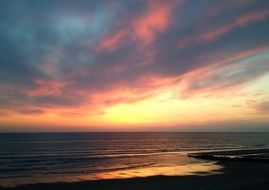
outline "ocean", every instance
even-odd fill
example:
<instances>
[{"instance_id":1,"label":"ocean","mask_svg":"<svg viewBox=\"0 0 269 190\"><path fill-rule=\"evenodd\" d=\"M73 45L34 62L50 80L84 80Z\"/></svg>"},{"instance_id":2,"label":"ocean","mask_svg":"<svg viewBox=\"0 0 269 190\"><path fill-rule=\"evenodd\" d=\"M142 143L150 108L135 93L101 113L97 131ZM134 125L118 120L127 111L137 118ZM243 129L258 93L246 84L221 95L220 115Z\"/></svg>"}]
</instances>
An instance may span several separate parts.
<instances>
[{"instance_id":1,"label":"ocean","mask_svg":"<svg viewBox=\"0 0 269 190\"><path fill-rule=\"evenodd\" d=\"M204 151L239 149L246 149L269 148L269 133L161 133L148 133L4 133L0 134L0 186L12 186L35 183L42 183L68 181L95 180L120 178L141 177L155 175L189 175L193 174L206 175L214 173L217 174L221 167L214 162L206 161L188 157L186 153Z\"/></svg>"}]
</instances>

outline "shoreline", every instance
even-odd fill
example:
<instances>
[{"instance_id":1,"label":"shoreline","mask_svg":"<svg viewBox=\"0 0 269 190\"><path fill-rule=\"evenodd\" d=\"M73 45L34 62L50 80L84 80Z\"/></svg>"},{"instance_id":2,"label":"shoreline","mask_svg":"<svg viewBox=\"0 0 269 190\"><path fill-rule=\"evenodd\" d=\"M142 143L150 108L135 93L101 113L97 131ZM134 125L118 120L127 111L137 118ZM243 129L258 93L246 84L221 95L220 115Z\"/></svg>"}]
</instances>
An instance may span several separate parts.
<instances>
[{"instance_id":1,"label":"shoreline","mask_svg":"<svg viewBox=\"0 0 269 190\"><path fill-rule=\"evenodd\" d=\"M0 190L57 190L62 189L69 190L73 189L80 190L92 189L93 190L162 190L179 190L177 189L186 190L217 190L230 190L235 189L253 190L251 189L260 190L265 190L269 189L269 164L263 162L260 156L260 160L255 160L250 161L244 157L236 160L233 158L227 157L227 155L239 156L246 155L253 155L257 156L266 155L269 153L269 149L263 149L262 152L257 150L252 150L217 152L204 152L193 154L189 154L190 157L194 157L198 159L212 160L216 161L218 165L222 166L219 174L208 175L205 173L182 176L162 176L138 177L134 178L97 180L74 182L41 183L25 185L14 187L0 187Z\"/></svg>"},{"instance_id":2,"label":"shoreline","mask_svg":"<svg viewBox=\"0 0 269 190\"><path fill-rule=\"evenodd\" d=\"M72 190L70 189L82 190L86 189L101 190L107 189L108 190L138 190L159 190L163 189L170 190L174 190L178 189L185 190L193 190L197 189L202 190L217 189L221 190L228 189L247 189L267 190L269 187L269 164L257 163L235 162L227 161L223 161L218 164L224 165L223 174L204 176L197 175L187 176L156 176L140 178L122 179L101 180L93 181L86 181L70 183L65 182L63 183L34 184L29 185L25 185L13 188L0 188L2 190L46 190L48 189L53 190L59 189Z\"/></svg>"}]
</instances>

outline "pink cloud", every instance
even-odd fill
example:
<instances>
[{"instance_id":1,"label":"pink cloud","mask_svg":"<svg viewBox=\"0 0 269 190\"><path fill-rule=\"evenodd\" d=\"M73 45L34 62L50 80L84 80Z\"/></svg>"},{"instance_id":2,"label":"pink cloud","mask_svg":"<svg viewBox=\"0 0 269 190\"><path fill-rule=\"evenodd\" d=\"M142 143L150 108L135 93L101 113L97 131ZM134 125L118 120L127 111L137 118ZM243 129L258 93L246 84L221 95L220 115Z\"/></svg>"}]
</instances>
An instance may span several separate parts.
<instances>
[{"instance_id":1,"label":"pink cloud","mask_svg":"<svg viewBox=\"0 0 269 190\"><path fill-rule=\"evenodd\" d=\"M155 40L157 32L158 33L163 31L167 28L170 18L171 6L172 5L168 3L164 3L160 1L150 1L149 7L149 11L147 12L143 15L139 16L135 19L133 23L133 27L138 38L142 40L146 44L150 43Z\"/></svg>"},{"instance_id":2,"label":"pink cloud","mask_svg":"<svg viewBox=\"0 0 269 190\"><path fill-rule=\"evenodd\" d=\"M255 22L262 20L268 16L269 14L269 10L264 10L262 11L254 12L246 14L237 18L236 18L228 23L217 28L213 30L200 33L200 34L193 36L189 36L179 41L178 46L179 48L183 48L187 46L192 43L203 41L207 41L206 42L214 40L225 34L227 32L234 28L238 27L242 27L252 23Z\"/></svg>"},{"instance_id":3,"label":"pink cloud","mask_svg":"<svg viewBox=\"0 0 269 190\"><path fill-rule=\"evenodd\" d=\"M57 96L61 94L62 88L66 85L62 82L52 81L47 81L38 79L34 80L34 81L37 86L36 88L32 89L23 89L23 92L28 96L33 97L50 96Z\"/></svg>"},{"instance_id":4,"label":"pink cloud","mask_svg":"<svg viewBox=\"0 0 269 190\"><path fill-rule=\"evenodd\" d=\"M211 31L208 33L201 35L200 39L203 40L208 41L213 40L224 34L228 31L236 27L241 27L247 25L251 23L256 22L263 19L269 15L269 11L268 10L264 10L264 11L255 12L250 14L244 15L238 18L237 18L230 23L223 26L215 30Z\"/></svg>"},{"instance_id":5,"label":"pink cloud","mask_svg":"<svg viewBox=\"0 0 269 190\"><path fill-rule=\"evenodd\" d=\"M214 17L224 12L226 12L233 9L237 10L241 8L241 7L246 5L250 5L258 1L254 0L238 0L236 1L221 1L216 4L213 8L211 7L210 6L208 12L207 17Z\"/></svg>"},{"instance_id":6,"label":"pink cloud","mask_svg":"<svg viewBox=\"0 0 269 190\"><path fill-rule=\"evenodd\" d=\"M101 40L99 44L98 44L96 49L98 52L101 51L112 52L116 50L120 45L121 41L126 37L126 31L124 30L120 30L118 31L112 35L106 37Z\"/></svg>"},{"instance_id":7,"label":"pink cloud","mask_svg":"<svg viewBox=\"0 0 269 190\"><path fill-rule=\"evenodd\" d=\"M106 36L102 39L100 41L95 49L97 52L102 51L108 52L112 52L118 49L124 42L133 41L138 39L142 45L146 45L150 44L156 40L156 36L160 33L166 30L169 24L171 11L172 11L172 3L165 3L161 1L149 1L147 11L140 15L132 15L117 22L123 25L115 32Z\"/></svg>"},{"instance_id":8,"label":"pink cloud","mask_svg":"<svg viewBox=\"0 0 269 190\"><path fill-rule=\"evenodd\" d=\"M268 115L269 113L269 101L263 101L265 102L254 103L251 105L251 109L252 108L258 112L260 114L264 114Z\"/></svg>"}]
</instances>

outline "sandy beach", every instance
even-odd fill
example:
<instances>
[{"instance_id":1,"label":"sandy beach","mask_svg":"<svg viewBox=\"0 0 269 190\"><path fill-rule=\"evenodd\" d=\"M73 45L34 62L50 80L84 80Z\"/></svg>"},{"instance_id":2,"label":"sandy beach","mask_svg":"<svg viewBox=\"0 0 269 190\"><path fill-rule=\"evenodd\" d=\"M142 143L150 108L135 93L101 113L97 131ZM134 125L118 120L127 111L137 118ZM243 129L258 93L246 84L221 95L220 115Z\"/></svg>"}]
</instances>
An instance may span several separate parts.
<instances>
[{"instance_id":1,"label":"sandy beach","mask_svg":"<svg viewBox=\"0 0 269 190\"><path fill-rule=\"evenodd\" d=\"M71 189L82 190L90 189L95 190L139 190L174 190L178 189L185 190L208 190L212 189L227 190L233 189L240 190L240 189L245 190L265 190L269 189L269 164L262 162L252 162L246 161L222 160L217 163L223 167L220 171L220 174L210 175L201 175L179 176L157 176L137 178L127 179L98 180L96 181L88 181L69 183L59 183L37 184L27 185L11 188L0 188L0 189L27 190L44 190L51 189L49 190L63 189L67 190ZM240 152L233 151L229 153L238 155ZM258 152L256 149L255 151L256 155ZM244 155L248 152L244 151ZM248 153L252 155L252 152Z\"/></svg>"}]
</instances>

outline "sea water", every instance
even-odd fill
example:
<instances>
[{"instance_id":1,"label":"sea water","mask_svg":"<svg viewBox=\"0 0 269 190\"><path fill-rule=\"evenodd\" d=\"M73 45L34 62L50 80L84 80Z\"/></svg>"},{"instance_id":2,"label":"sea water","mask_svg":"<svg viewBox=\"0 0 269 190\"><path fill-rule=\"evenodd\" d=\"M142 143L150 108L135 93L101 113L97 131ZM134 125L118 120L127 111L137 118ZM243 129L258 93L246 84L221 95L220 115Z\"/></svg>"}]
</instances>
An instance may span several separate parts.
<instances>
[{"instance_id":1,"label":"sea water","mask_svg":"<svg viewBox=\"0 0 269 190\"><path fill-rule=\"evenodd\" d=\"M155 175L191 175L195 174L204 175L217 174L221 168L217 163L188 157L187 153L191 152L220 150L269 148L269 133L165 133L153 133L148 133L4 133L0 134L0 186L13 186L25 184L67 181L92 180L123 178L152 176Z\"/></svg>"}]
</instances>

